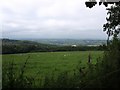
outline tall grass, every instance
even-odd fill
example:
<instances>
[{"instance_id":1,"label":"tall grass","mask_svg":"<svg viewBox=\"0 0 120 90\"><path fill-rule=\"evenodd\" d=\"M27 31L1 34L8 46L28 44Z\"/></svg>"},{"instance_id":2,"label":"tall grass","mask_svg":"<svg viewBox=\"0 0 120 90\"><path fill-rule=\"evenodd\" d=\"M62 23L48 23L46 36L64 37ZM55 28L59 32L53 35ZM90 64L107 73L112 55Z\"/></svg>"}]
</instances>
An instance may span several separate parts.
<instances>
[{"instance_id":1,"label":"tall grass","mask_svg":"<svg viewBox=\"0 0 120 90\"><path fill-rule=\"evenodd\" d=\"M87 86L87 88L89 87L89 83L88 82L96 77L97 77L95 73L96 72L95 69L95 65L90 62L89 57L91 56L88 56L88 63L86 67L83 66L81 62L82 61L79 61L77 66L75 67L77 68L72 71L73 73L71 77L70 73L72 72L68 71L60 72L58 76L55 77L54 73L56 72L54 70L52 74L53 75L48 75L44 76L44 79L39 79L39 83L35 84L36 83L35 79L37 75L38 73L39 75L39 72L33 77L26 76L25 73L27 72L26 68L27 68L28 61L30 57L31 56L28 56L25 61L21 68L20 67L19 73L16 71L15 66L16 65L12 59L12 61L8 63L7 67L4 66L3 71L3 88L22 88L20 87L25 88L83 88ZM99 63L96 63L96 67L97 65ZM93 83L92 84L93 86Z\"/></svg>"},{"instance_id":2,"label":"tall grass","mask_svg":"<svg viewBox=\"0 0 120 90\"><path fill-rule=\"evenodd\" d=\"M7 64L9 65L3 66L3 69L2 72L3 70L2 74L3 78L2 76L2 87L5 88L29 88L33 87L34 78L33 77L29 77L25 75L26 66L28 61L30 57L31 56L28 56L25 61L25 62L20 69L21 70L16 71L15 65L17 65L13 62L15 61L13 59L12 61Z\"/></svg>"},{"instance_id":3,"label":"tall grass","mask_svg":"<svg viewBox=\"0 0 120 90\"><path fill-rule=\"evenodd\" d=\"M84 86L85 84L85 80L87 80L86 77L87 68L85 67L81 67L81 62L79 62L77 68L74 70L72 71L74 72L71 77L70 73L72 72L68 71L59 72L58 76L56 76L54 75L55 71L53 71L52 75L48 75L44 76L44 79L39 79L39 83L36 84L35 78L38 76L36 75L40 73L39 72L34 76L33 77L27 76L24 74L28 71L26 70L28 62L28 61L30 57L31 56L28 56L25 61L21 68L19 69L21 70L16 69L15 66L14 60L13 60L10 62L5 66L3 66L3 78L2 76L3 84L3 88L69 88L67 87L72 88L80 88Z\"/></svg>"}]
</instances>

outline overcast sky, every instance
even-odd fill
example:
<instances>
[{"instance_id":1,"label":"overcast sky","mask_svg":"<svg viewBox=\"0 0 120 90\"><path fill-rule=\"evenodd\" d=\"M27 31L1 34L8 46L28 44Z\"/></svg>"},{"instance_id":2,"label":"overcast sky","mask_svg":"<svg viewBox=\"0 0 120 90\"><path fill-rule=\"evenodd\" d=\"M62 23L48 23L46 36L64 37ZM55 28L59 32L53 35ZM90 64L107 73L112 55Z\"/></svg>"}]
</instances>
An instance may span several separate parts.
<instances>
[{"instance_id":1,"label":"overcast sky","mask_svg":"<svg viewBox=\"0 0 120 90\"><path fill-rule=\"evenodd\" d=\"M0 25L2 25L1 31L0 32L2 32L2 37L7 38L19 39L28 38L58 38L77 39L106 39L106 34L102 29L103 24L106 22L106 10L104 6L101 6L97 5L91 9L90 8L86 8L85 3L86 0L0 0Z\"/></svg>"}]
</instances>

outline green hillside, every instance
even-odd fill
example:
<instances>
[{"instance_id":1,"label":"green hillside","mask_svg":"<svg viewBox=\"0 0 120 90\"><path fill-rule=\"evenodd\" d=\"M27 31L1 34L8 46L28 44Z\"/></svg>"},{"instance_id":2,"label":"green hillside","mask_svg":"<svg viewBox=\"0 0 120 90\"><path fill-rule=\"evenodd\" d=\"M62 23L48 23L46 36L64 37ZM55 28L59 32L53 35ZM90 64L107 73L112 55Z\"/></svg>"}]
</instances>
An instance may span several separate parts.
<instances>
[{"instance_id":1,"label":"green hillside","mask_svg":"<svg viewBox=\"0 0 120 90\"><path fill-rule=\"evenodd\" d=\"M77 46L70 46L72 45L64 46L56 45L46 44L38 43L33 41L19 40L3 39L2 40L2 53L5 54L10 54L21 53L36 52L51 52L66 51L87 51L91 50L94 51L92 50L96 51L101 50L99 51L105 50L106 46L105 45L95 46L79 46L81 45Z\"/></svg>"},{"instance_id":2,"label":"green hillside","mask_svg":"<svg viewBox=\"0 0 120 90\"><path fill-rule=\"evenodd\" d=\"M81 51L79 52L49 52L35 53L19 54L12 54L4 55L2 56L3 60L2 59L3 63L2 61L3 68L3 72L5 72L5 68L10 66L7 65L9 65L8 63L12 61L14 61L14 68L16 73L20 73L19 72L21 68L24 64L27 58L29 57L28 61L26 65L25 74L28 77L33 77L35 78L35 82L38 83L39 83L39 79L41 82L45 82L44 81L45 76L49 77L54 74L54 78L58 77L59 74L63 72L67 72L66 71L69 73L69 77L71 77L74 73L74 69L76 73L77 72L77 68L82 67L87 67L88 60L88 56L90 53L92 60L91 58L91 63L94 64L97 62L96 59L103 55L103 52L99 51ZM37 85L40 87L42 87L42 85ZM78 65L80 64L81 66ZM81 61L81 65L80 63Z\"/></svg>"}]
</instances>

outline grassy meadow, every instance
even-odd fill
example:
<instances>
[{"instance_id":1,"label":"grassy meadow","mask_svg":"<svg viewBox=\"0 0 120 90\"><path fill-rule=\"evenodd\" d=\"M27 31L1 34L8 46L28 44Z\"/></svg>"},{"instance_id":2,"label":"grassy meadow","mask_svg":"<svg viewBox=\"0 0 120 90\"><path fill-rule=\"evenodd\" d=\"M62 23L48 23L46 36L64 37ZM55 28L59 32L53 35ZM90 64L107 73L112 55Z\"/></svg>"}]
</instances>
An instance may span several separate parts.
<instances>
[{"instance_id":1,"label":"grassy meadow","mask_svg":"<svg viewBox=\"0 0 120 90\"><path fill-rule=\"evenodd\" d=\"M59 74L60 72L67 71L71 72L72 71L76 69L78 64L79 64L79 62L83 63L80 65L86 66L86 65L88 61L88 56L90 53L91 57L91 63L96 63L97 58L98 58L103 55L101 54L104 52L100 51L80 51L76 52L76 51L74 52L47 52L33 53L17 54L7 54L2 56L2 64L3 68L7 66L10 61L14 61L14 66L17 70L18 72L19 70L19 68L23 66L22 65L26 62L24 61L29 57L26 67L26 73L24 73L28 76L36 76L36 78L39 78L46 75L50 75L54 72L55 75Z\"/></svg>"}]
</instances>

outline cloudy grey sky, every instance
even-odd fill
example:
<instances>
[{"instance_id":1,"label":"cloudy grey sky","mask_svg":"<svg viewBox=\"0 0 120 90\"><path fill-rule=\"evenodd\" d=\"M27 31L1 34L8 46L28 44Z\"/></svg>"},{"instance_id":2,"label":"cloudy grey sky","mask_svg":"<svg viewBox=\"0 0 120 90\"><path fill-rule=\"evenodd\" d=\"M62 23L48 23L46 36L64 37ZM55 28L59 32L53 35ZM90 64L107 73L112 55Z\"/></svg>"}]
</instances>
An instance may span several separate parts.
<instances>
[{"instance_id":1,"label":"cloudy grey sky","mask_svg":"<svg viewBox=\"0 0 120 90\"><path fill-rule=\"evenodd\" d=\"M7 38L21 39L24 38L58 38L77 39L87 39L85 38L92 39L106 39L106 35L105 32L102 31L102 27L105 22L106 22L105 17L106 19L106 11L104 6L101 6L97 5L91 9L87 8L86 9L85 2L87 0L0 0L0 24L2 28L1 29L2 37Z\"/></svg>"}]
</instances>

